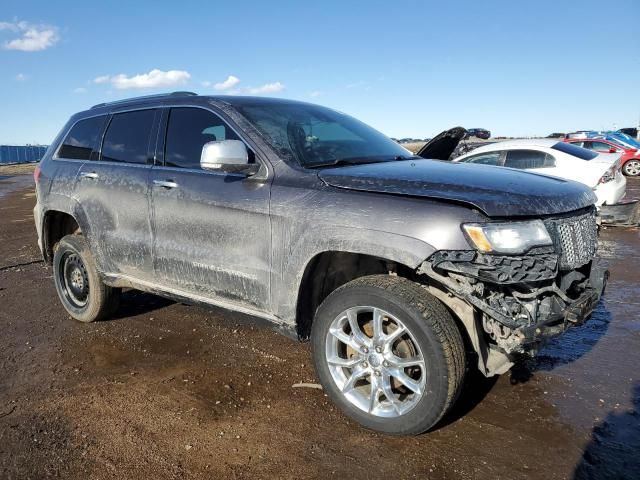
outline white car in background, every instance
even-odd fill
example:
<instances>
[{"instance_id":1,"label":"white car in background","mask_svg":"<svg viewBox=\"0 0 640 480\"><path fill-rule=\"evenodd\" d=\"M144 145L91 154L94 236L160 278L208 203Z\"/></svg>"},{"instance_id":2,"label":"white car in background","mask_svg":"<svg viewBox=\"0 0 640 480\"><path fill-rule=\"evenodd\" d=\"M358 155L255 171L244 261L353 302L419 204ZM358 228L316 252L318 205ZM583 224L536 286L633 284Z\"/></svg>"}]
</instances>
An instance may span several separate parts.
<instances>
[{"instance_id":1,"label":"white car in background","mask_svg":"<svg viewBox=\"0 0 640 480\"><path fill-rule=\"evenodd\" d=\"M495 143L477 148L470 152L451 161L508 167L580 182L592 188L598 199L597 206L618 204L626 192L626 178L622 175L620 161L622 154L600 153L553 139L522 139Z\"/></svg>"}]
</instances>

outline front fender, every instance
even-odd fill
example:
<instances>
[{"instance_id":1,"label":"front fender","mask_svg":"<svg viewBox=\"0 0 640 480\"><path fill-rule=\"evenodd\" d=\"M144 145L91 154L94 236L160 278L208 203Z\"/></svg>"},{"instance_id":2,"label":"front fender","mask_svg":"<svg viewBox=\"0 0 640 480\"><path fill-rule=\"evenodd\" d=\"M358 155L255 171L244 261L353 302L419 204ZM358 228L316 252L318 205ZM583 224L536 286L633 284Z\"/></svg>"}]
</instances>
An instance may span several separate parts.
<instances>
[{"instance_id":1,"label":"front fender","mask_svg":"<svg viewBox=\"0 0 640 480\"><path fill-rule=\"evenodd\" d=\"M278 257L273 259L274 275L272 282L273 306L275 314L288 324L295 325L297 300L300 286L309 264L319 255L326 252L341 252L368 255L395 262L415 269L436 250L432 245L414 238L398 234L368 229L331 226L317 226L306 231L296 239L288 238L288 232L281 232L280 238L274 238L276 244L287 246Z\"/></svg>"}]
</instances>

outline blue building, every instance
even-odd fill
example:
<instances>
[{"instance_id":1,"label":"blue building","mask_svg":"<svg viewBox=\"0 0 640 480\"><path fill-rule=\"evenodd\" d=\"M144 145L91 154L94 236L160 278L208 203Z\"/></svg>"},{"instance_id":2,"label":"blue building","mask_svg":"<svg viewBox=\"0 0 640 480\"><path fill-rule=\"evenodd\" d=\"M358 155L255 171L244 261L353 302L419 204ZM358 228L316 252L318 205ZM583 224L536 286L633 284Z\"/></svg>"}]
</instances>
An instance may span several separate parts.
<instances>
[{"instance_id":1,"label":"blue building","mask_svg":"<svg viewBox=\"0 0 640 480\"><path fill-rule=\"evenodd\" d=\"M23 163L36 162L40 160L48 147L46 146L36 146L34 145L18 146L0 145L0 164L10 164Z\"/></svg>"}]
</instances>

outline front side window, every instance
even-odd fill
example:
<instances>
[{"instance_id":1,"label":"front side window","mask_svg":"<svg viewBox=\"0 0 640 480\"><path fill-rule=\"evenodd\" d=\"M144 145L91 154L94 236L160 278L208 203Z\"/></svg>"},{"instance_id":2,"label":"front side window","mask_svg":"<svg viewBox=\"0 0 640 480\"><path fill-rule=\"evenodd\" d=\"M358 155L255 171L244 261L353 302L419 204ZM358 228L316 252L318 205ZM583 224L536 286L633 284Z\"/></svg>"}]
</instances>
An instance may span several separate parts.
<instances>
[{"instance_id":1,"label":"front side window","mask_svg":"<svg viewBox=\"0 0 640 480\"><path fill-rule=\"evenodd\" d=\"M486 165L495 165L493 166L499 165L500 161L501 152L490 152L488 153L483 153L472 156L466 159L462 160L463 162L470 163Z\"/></svg>"},{"instance_id":2,"label":"front side window","mask_svg":"<svg viewBox=\"0 0 640 480\"><path fill-rule=\"evenodd\" d=\"M144 164L148 163L149 153L149 143L155 117L156 111L151 109L121 113L113 115L112 119L107 129L103 143L101 160L108 161Z\"/></svg>"},{"instance_id":3,"label":"front side window","mask_svg":"<svg viewBox=\"0 0 640 480\"><path fill-rule=\"evenodd\" d=\"M199 169L202 149L205 144L212 141L235 140L240 140L233 130L219 117L211 112L203 109L185 107L187 108L172 108L169 115L166 137L165 152L165 166Z\"/></svg>"},{"instance_id":4,"label":"front side window","mask_svg":"<svg viewBox=\"0 0 640 480\"><path fill-rule=\"evenodd\" d=\"M350 116L327 108L309 104L280 102L266 105L248 99L236 105L237 110L254 125L275 150L308 168L338 164L383 162L411 158L412 154L392 140L374 129Z\"/></svg>"},{"instance_id":5,"label":"front side window","mask_svg":"<svg viewBox=\"0 0 640 480\"><path fill-rule=\"evenodd\" d=\"M96 146L106 118L106 116L99 116L78 121L71 129L63 141L57 154L58 158L84 160L96 159Z\"/></svg>"},{"instance_id":6,"label":"front side window","mask_svg":"<svg viewBox=\"0 0 640 480\"><path fill-rule=\"evenodd\" d=\"M504 166L507 167L521 169L531 169L551 167L555 166L555 161L554 157L544 152L533 150L509 150L506 154Z\"/></svg>"}]
</instances>

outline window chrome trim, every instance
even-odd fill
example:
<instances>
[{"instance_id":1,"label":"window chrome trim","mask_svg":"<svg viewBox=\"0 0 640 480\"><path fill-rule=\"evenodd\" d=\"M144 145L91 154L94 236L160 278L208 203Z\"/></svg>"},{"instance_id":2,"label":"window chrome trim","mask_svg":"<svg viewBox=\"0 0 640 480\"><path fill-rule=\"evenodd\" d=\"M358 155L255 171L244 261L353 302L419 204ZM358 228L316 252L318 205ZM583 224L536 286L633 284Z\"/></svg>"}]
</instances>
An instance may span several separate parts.
<instances>
[{"instance_id":1,"label":"window chrome trim","mask_svg":"<svg viewBox=\"0 0 640 480\"><path fill-rule=\"evenodd\" d=\"M157 156L158 142L160 138L162 124L159 125L156 145L153 156L154 163L139 164L124 162L116 162L101 160L69 159L58 157L59 150L73 127L81 121L102 116L106 117L106 127L101 131L100 141L97 152L99 159L101 158L104 139L113 115L134 111L147 110L158 110L169 113L170 108L197 108L210 112L224 122L252 151L256 160L262 167L255 175L248 177L257 180L267 180L273 176L273 167L259 147L240 129L235 127L232 119L228 119L219 112L215 106L210 107L191 103L164 103L160 102L148 105L133 107L124 106L113 108L106 112L83 116L77 120L65 131L61 141L51 159L78 162L89 162L106 163L116 165L127 165L152 166L156 168L171 169L182 171L205 172L209 174L222 175L245 176L241 173L215 172L199 169L188 169L154 164ZM164 130L165 139L162 143L164 147L166 140L166 130ZM264 169L264 173L260 172Z\"/></svg>"}]
</instances>

